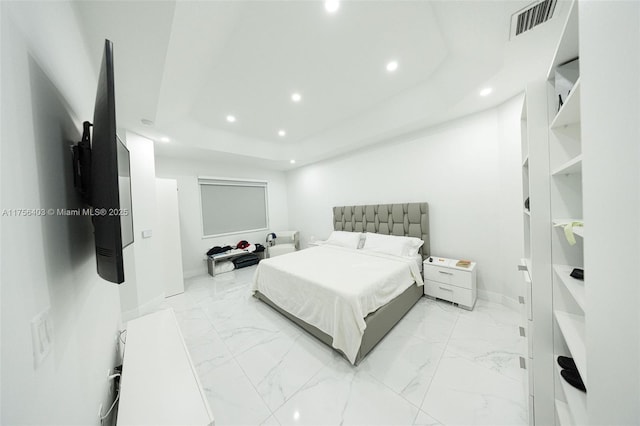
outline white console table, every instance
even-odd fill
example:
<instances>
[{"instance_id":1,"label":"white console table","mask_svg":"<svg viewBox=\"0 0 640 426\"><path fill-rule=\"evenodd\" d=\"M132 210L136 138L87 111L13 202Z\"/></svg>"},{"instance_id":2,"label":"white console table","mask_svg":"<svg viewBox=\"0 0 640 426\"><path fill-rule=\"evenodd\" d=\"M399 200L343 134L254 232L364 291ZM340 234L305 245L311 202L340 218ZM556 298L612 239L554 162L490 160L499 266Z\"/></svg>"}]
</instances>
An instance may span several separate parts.
<instances>
[{"instance_id":1,"label":"white console table","mask_svg":"<svg viewBox=\"0 0 640 426\"><path fill-rule=\"evenodd\" d=\"M128 322L121 383L117 425L121 426L132 425L214 425L214 420L182 336L173 310L167 309L132 320Z\"/></svg>"}]
</instances>

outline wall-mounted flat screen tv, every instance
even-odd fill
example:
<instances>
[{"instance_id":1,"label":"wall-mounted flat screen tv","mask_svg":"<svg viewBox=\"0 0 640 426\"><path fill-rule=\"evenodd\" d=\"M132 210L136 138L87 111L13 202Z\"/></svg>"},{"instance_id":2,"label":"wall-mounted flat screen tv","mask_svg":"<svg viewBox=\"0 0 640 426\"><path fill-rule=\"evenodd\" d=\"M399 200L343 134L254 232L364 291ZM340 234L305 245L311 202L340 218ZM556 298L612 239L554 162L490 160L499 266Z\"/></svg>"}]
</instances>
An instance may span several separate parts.
<instances>
[{"instance_id":1,"label":"wall-mounted flat screen tv","mask_svg":"<svg viewBox=\"0 0 640 426\"><path fill-rule=\"evenodd\" d=\"M118 284L124 282L123 248L133 242L133 226L130 175L129 152L116 135L116 121L113 54L113 43L105 39L104 53L99 74L93 121L93 124L85 122L82 140L74 148L74 183L85 201L92 206L92 220L94 228L95 247L98 273L104 279Z\"/></svg>"}]
</instances>

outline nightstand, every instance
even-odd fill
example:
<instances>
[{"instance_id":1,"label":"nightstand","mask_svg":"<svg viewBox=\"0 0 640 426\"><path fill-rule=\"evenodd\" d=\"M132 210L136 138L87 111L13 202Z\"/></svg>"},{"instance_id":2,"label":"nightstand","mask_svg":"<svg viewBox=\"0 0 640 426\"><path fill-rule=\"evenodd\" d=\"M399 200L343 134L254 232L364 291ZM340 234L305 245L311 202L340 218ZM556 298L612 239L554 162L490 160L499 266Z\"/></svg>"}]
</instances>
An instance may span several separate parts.
<instances>
[{"instance_id":1,"label":"nightstand","mask_svg":"<svg viewBox=\"0 0 640 426\"><path fill-rule=\"evenodd\" d=\"M477 296L476 279L476 263L472 262L468 267L455 266L458 260L431 256L432 262L429 262L429 258L425 260L423 265L424 275L424 291L425 295L445 300L450 301L468 310L472 310L474 306Z\"/></svg>"}]
</instances>

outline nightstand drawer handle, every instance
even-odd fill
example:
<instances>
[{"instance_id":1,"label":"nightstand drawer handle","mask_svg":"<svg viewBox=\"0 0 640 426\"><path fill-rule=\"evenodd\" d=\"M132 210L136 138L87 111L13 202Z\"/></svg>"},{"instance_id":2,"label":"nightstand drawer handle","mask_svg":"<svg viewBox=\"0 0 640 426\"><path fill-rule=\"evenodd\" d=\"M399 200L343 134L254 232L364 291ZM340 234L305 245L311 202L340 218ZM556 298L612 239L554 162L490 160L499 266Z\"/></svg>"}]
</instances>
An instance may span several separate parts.
<instances>
[{"instance_id":1,"label":"nightstand drawer handle","mask_svg":"<svg viewBox=\"0 0 640 426\"><path fill-rule=\"evenodd\" d=\"M446 288L441 286L438 287L442 290L453 292L453 289Z\"/></svg>"},{"instance_id":2,"label":"nightstand drawer handle","mask_svg":"<svg viewBox=\"0 0 640 426\"><path fill-rule=\"evenodd\" d=\"M519 264L518 267L518 271L528 271L528 267L525 265L523 265Z\"/></svg>"},{"instance_id":3,"label":"nightstand drawer handle","mask_svg":"<svg viewBox=\"0 0 640 426\"><path fill-rule=\"evenodd\" d=\"M449 275L453 275L453 273L444 271L438 271L439 273Z\"/></svg>"},{"instance_id":4,"label":"nightstand drawer handle","mask_svg":"<svg viewBox=\"0 0 640 426\"><path fill-rule=\"evenodd\" d=\"M519 329L520 335L521 337L525 337L526 336L524 327L520 326Z\"/></svg>"}]
</instances>

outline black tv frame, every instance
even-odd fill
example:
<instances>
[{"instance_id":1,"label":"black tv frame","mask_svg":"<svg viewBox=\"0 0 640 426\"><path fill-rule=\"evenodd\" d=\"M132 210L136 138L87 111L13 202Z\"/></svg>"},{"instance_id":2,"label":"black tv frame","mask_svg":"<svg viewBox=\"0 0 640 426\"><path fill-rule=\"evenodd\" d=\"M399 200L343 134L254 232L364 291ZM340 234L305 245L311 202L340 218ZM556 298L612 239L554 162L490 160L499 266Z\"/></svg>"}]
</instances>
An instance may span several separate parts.
<instances>
[{"instance_id":1,"label":"black tv frame","mask_svg":"<svg viewBox=\"0 0 640 426\"><path fill-rule=\"evenodd\" d=\"M133 212L121 210L119 185L118 148L119 140L116 133L115 90L114 77L113 44L110 40L105 40L104 52L99 75L94 112L93 124L84 121L82 139L73 149L74 184L84 202L93 207L91 213L94 230L95 250L98 275L107 281L119 284L124 282L123 244L121 218ZM133 233L130 241L126 245L133 243ZM90 129L93 125L93 137Z\"/></svg>"}]
</instances>

